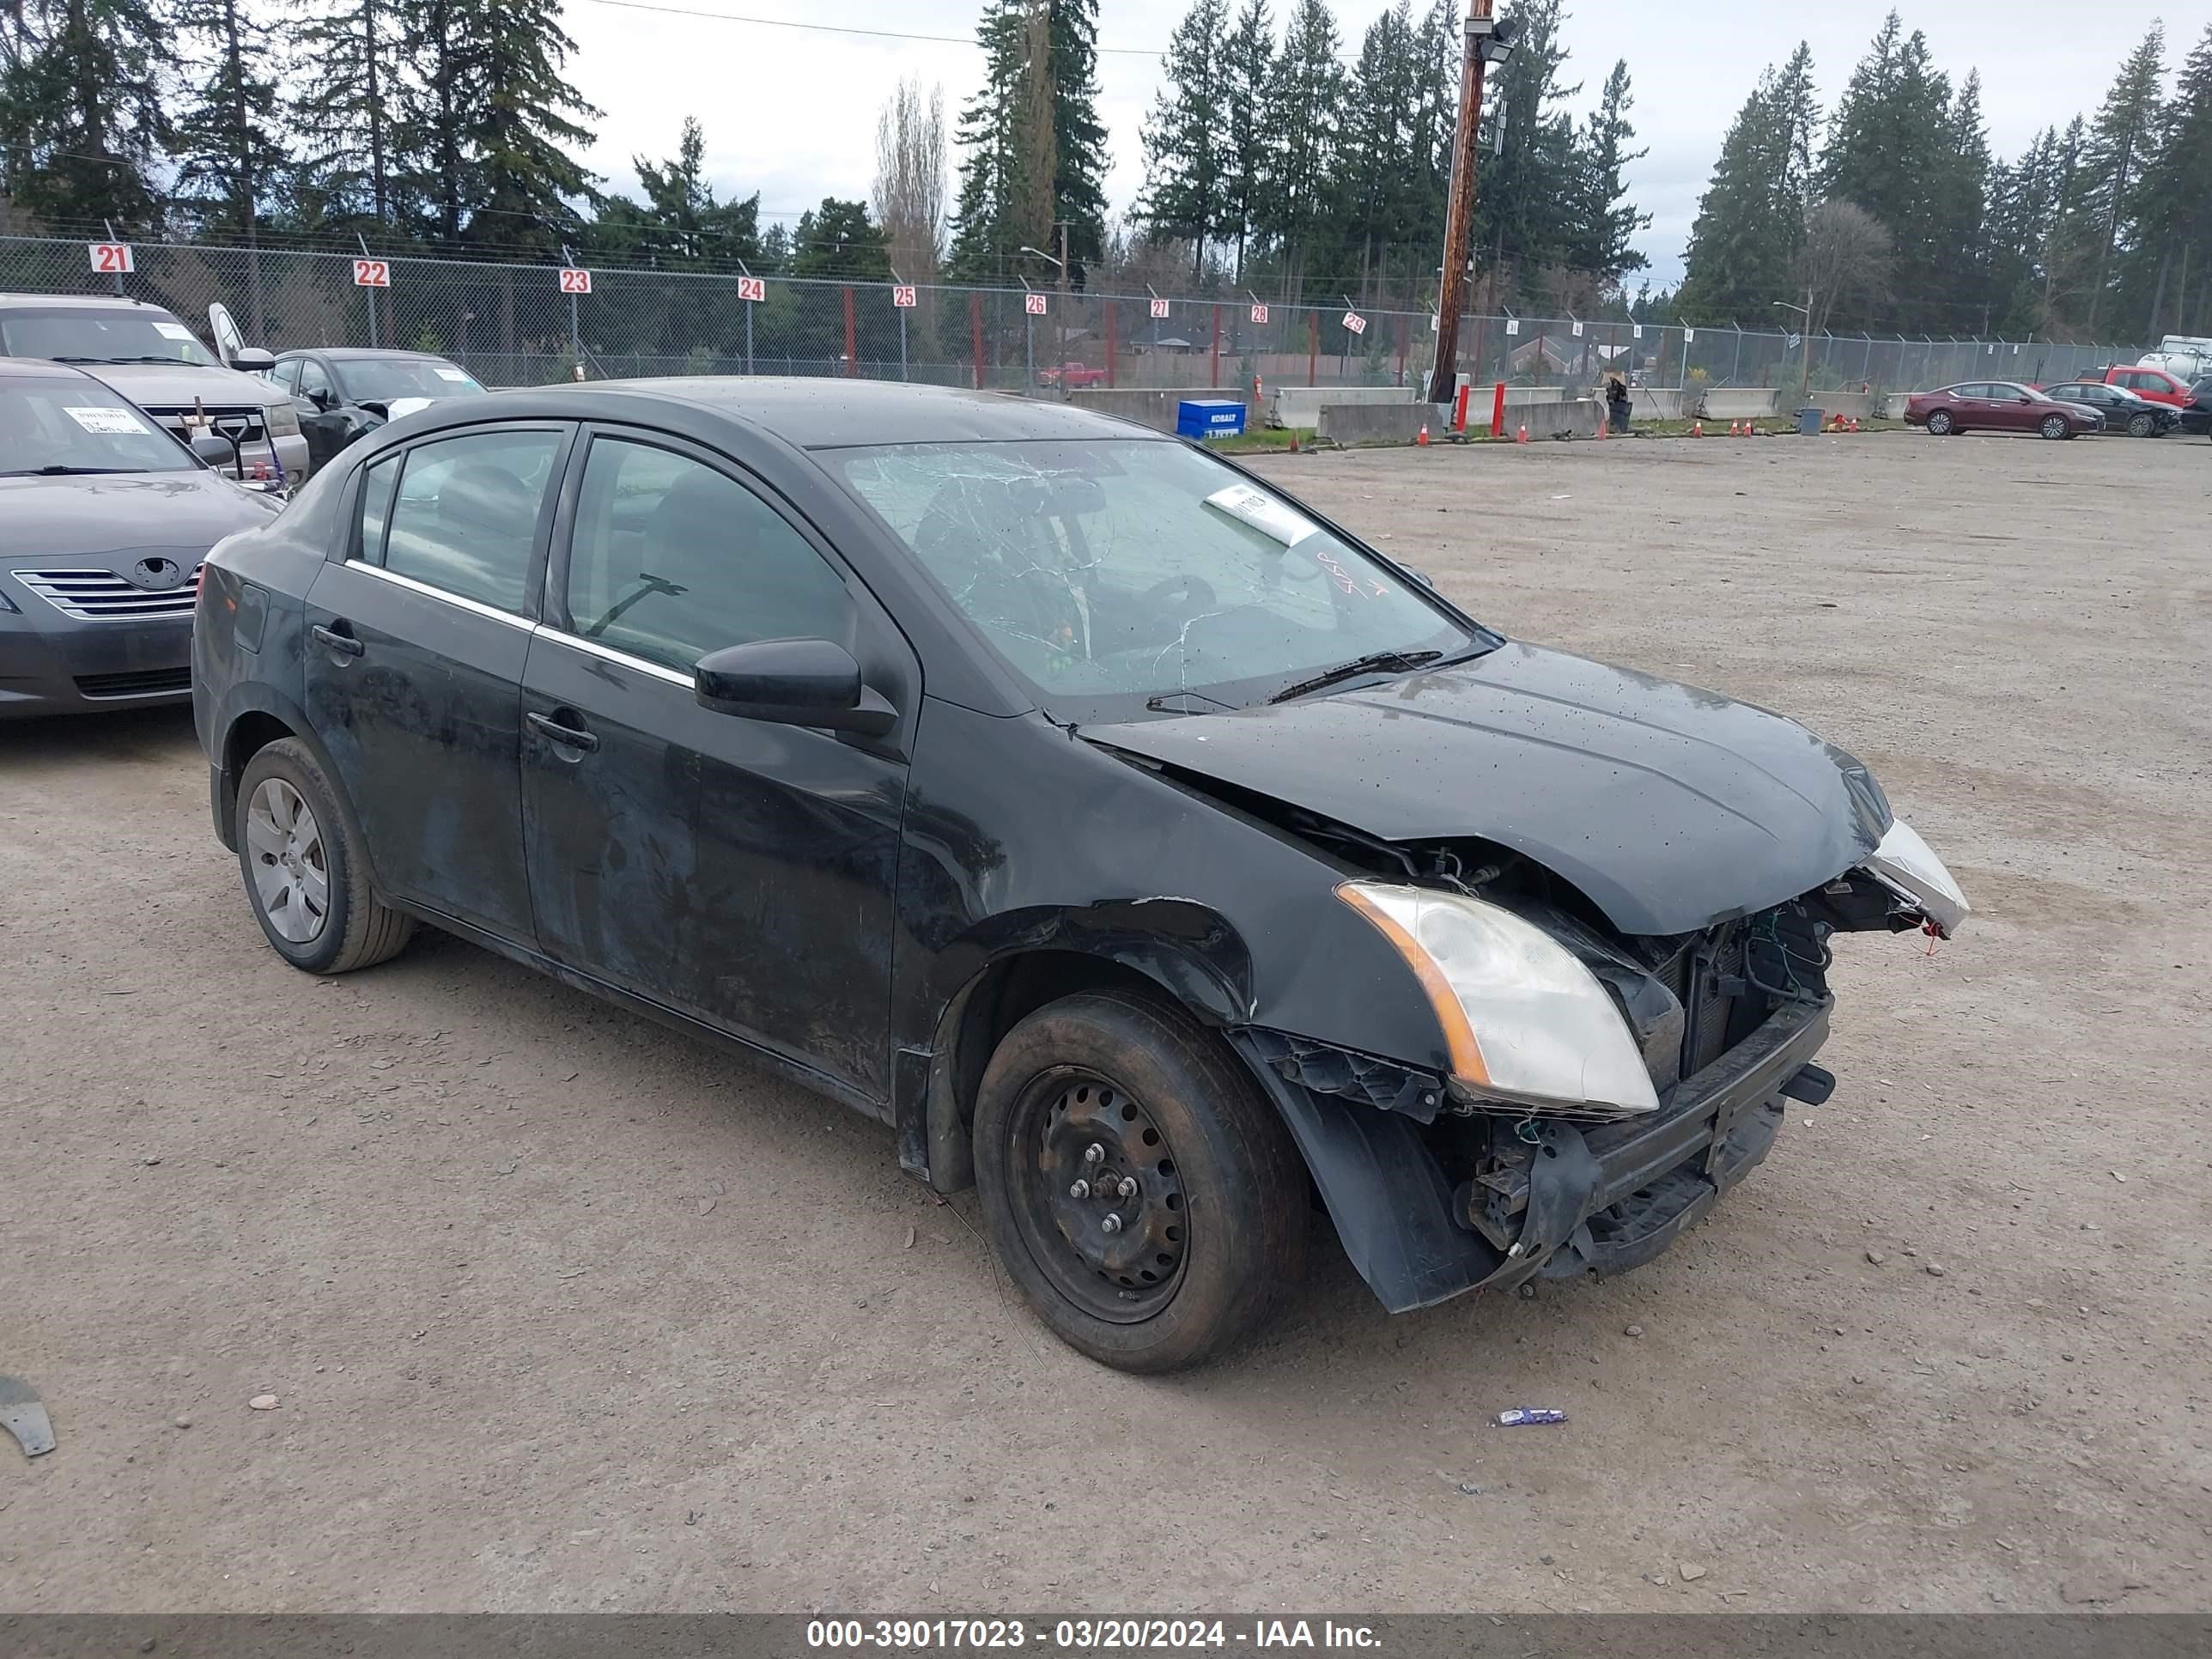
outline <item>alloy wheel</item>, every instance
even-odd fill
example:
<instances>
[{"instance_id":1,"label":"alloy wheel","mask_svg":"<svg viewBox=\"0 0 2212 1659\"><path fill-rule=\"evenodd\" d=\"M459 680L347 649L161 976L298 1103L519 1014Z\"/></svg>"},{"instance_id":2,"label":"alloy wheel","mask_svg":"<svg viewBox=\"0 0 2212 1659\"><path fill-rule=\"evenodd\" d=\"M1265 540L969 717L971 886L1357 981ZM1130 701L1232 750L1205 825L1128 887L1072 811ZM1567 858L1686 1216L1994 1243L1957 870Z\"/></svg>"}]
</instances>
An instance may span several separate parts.
<instances>
[{"instance_id":1,"label":"alloy wheel","mask_svg":"<svg viewBox=\"0 0 2212 1659\"><path fill-rule=\"evenodd\" d=\"M246 833L257 901L272 928L289 944L308 944L319 937L326 923L330 902L327 858L321 828L304 798L284 778L267 777L254 792L247 808Z\"/></svg>"}]
</instances>

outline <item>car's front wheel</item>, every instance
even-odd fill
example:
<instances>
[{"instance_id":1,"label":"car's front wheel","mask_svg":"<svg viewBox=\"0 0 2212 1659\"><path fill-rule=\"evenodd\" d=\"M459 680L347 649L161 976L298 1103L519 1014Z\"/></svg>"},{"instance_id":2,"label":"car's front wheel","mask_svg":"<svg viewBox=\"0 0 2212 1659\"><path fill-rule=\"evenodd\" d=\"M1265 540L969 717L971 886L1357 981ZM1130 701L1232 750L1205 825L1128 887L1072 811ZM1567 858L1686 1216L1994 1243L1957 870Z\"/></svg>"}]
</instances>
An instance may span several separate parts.
<instances>
[{"instance_id":1,"label":"car's front wheel","mask_svg":"<svg viewBox=\"0 0 2212 1659\"><path fill-rule=\"evenodd\" d=\"M1940 436L1948 435L1954 430L1954 422L1953 417L1948 411L1938 410L1929 414L1926 422L1926 429L1933 435Z\"/></svg>"},{"instance_id":2,"label":"car's front wheel","mask_svg":"<svg viewBox=\"0 0 2212 1659\"><path fill-rule=\"evenodd\" d=\"M248 900L270 945L296 968L316 974L337 974L386 961L405 945L414 929L414 920L380 903L369 890L366 862L332 787L312 750L295 738L270 743L253 755L240 781L234 836Z\"/></svg>"},{"instance_id":3,"label":"car's front wheel","mask_svg":"<svg viewBox=\"0 0 2212 1659\"><path fill-rule=\"evenodd\" d=\"M1164 1004L1127 991L1079 994L1033 1012L1005 1036L985 1072L977 1098L974 1136L978 1184L995 1252L1032 1307L1061 1340L1103 1363L1129 1371L1163 1372L1199 1364L1258 1329L1303 1273L1310 1191L1304 1166L1279 1116L1224 1044Z\"/></svg>"},{"instance_id":4,"label":"car's front wheel","mask_svg":"<svg viewBox=\"0 0 2212 1659\"><path fill-rule=\"evenodd\" d=\"M2130 418L2127 429L2130 436L2141 439L2153 436L2156 430L2157 423L2154 416L2149 413L2138 411Z\"/></svg>"},{"instance_id":5,"label":"car's front wheel","mask_svg":"<svg viewBox=\"0 0 2212 1659\"><path fill-rule=\"evenodd\" d=\"M2062 415L2053 414L2044 418L2039 429L2045 439L2055 441L2066 439L2074 435L2071 425Z\"/></svg>"}]
</instances>

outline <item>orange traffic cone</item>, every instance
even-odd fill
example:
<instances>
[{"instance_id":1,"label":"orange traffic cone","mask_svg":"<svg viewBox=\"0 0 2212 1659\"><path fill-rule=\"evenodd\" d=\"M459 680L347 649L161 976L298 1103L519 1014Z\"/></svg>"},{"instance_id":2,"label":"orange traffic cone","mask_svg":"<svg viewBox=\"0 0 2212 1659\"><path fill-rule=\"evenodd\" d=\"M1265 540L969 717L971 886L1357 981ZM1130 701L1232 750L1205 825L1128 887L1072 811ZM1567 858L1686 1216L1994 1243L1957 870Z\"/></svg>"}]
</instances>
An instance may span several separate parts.
<instances>
[{"instance_id":1,"label":"orange traffic cone","mask_svg":"<svg viewBox=\"0 0 2212 1659\"><path fill-rule=\"evenodd\" d=\"M1525 445L1529 441L1527 428L1524 422L1517 428L1516 443Z\"/></svg>"},{"instance_id":2,"label":"orange traffic cone","mask_svg":"<svg viewBox=\"0 0 2212 1659\"><path fill-rule=\"evenodd\" d=\"M1299 453L1299 442L1296 432L1292 431L1290 436L1289 444L1289 452L1292 453Z\"/></svg>"},{"instance_id":3,"label":"orange traffic cone","mask_svg":"<svg viewBox=\"0 0 2212 1659\"><path fill-rule=\"evenodd\" d=\"M1607 439L1609 422L1603 410L1601 409L1599 426L1596 435L1599 441Z\"/></svg>"},{"instance_id":4,"label":"orange traffic cone","mask_svg":"<svg viewBox=\"0 0 2212 1659\"><path fill-rule=\"evenodd\" d=\"M1418 447L1430 447L1431 440L1428 428L1425 422L1420 426L1416 441Z\"/></svg>"},{"instance_id":5,"label":"orange traffic cone","mask_svg":"<svg viewBox=\"0 0 2212 1659\"><path fill-rule=\"evenodd\" d=\"M1858 417L1852 417L1850 423L1850 429L1854 433L1858 433L1863 429Z\"/></svg>"},{"instance_id":6,"label":"orange traffic cone","mask_svg":"<svg viewBox=\"0 0 2212 1659\"><path fill-rule=\"evenodd\" d=\"M1692 434L1692 437L1701 438L1703 436L1702 423L1700 420L1693 422Z\"/></svg>"}]
</instances>

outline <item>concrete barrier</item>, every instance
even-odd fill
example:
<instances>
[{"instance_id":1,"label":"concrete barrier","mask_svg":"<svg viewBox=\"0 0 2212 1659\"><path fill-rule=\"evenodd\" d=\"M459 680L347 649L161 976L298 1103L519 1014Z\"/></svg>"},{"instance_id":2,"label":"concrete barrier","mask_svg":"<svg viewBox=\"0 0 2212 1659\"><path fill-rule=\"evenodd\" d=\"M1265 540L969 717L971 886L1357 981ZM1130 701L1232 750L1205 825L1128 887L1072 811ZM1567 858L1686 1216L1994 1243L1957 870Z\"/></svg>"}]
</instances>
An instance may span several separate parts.
<instances>
[{"instance_id":1,"label":"concrete barrier","mask_svg":"<svg viewBox=\"0 0 2212 1659\"><path fill-rule=\"evenodd\" d=\"M1532 441L1553 438L1564 434L1584 438L1595 438L1601 423L1603 404L1596 398L1582 398L1508 406L1507 416L1507 436L1511 436L1524 424Z\"/></svg>"},{"instance_id":2,"label":"concrete barrier","mask_svg":"<svg viewBox=\"0 0 2212 1659\"><path fill-rule=\"evenodd\" d=\"M1176 430L1177 405L1185 399L1218 399L1247 404L1247 426L1250 425L1249 398L1229 388L1219 391L1187 388L1119 388L1090 387L1071 389L1068 400L1076 405L1137 422L1155 429L1172 433Z\"/></svg>"},{"instance_id":3,"label":"concrete barrier","mask_svg":"<svg viewBox=\"0 0 2212 1659\"><path fill-rule=\"evenodd\" d=\"M1410 405L1418 400L1419 389L1413 386L1285 386L1264 389L1267 400L1266 423L1272 427L1315 428L1322 408L1358 405Z\"/></svg>"},{"instance_id":4,"label":"concrete barrier","mask_svg":"<svg viewBox=\"0 0 2212 1659\"><path fill-rule=\"evenodd\" d=\"M1698 413L1706 421L1753 419L1771 416L1778 413L1779 393L1773 388L1735 387L1714 387L1704 392Z\"/></svg>"},{"instance_id":5,"label":"concrete barrier","mask_svg":"<svg viewBox=\"0 0 2212 1659\"><path fill-rule=\"evenodd\" d=\"M1367 443L1414 443L1422 425L1427 424L1432 441L1442 441L1449 432L1451 406L1425 404L1325 404L1316 411L1316 429L1317 438L1346 445Z\"/></svg>"},{"instance_id":6,"label":"concrete barrier","mask_svg":"<svg viewBox=\"0 0 2212 1659\"><path fill-rule=\"evenodd\" d=\"M1681 418L1683 412L1683 396L1680 390L1673 388L1636 387L1632 389L1632 419L1673 421Z\"/></svg>"}]
</instances>

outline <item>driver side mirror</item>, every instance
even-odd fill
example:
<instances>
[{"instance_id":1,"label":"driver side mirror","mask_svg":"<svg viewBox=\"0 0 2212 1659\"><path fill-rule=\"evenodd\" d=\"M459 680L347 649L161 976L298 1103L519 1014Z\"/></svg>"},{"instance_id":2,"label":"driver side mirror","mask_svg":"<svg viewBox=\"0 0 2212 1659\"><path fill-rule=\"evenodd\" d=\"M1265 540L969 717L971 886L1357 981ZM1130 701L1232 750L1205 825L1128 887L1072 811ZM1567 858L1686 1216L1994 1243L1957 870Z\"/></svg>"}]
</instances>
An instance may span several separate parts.
<instances>
[{"instance_id":1,"label":"driver side mirror","mask_svg":"<svg viewBox=\"0 0 2212 1659\"><path fill-rule=\"evenodd\" d=\"M211 431L195 434L189 441L191 451L199 459L212 467L221 469L233 466L237 455L228 440Z\"/></svg>"},{"instance_id":2,"label":"driver side mirror","mask_svg":"<svg viewBox=\"0 0 2212 1659\"><path fill-rule=\"evenodd\" d=\"M273 369L276 362L272 353L260 348L240 348L232 353L231 366L241 373L264 374Z\"/></svg>"},{"instance_id":3,"label":"driver side mirror","mask_svg":"<svg viewBox=\"0 0 2212 1659\"><path fill-rule=\"evenodd\" d=\"M759 641L727 647L702 657L695 668L695 695L699 703L708 710L768 722L882 736L895 727L898 714L886 700L864 685L859 664L842 646L822 638Z\"/></svg>"},{"instance_id":4,"label":"driver side mirror","mask_svg":"<svg viewBox=\"0 0 2212 1659\"><path fill-rule=\"evenodd\" d=\"M334 406L335 396L331 389L326 386L318 386L306 391L304 395L319 411L327 412Z\"/></svg>"}]
</instances>

